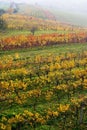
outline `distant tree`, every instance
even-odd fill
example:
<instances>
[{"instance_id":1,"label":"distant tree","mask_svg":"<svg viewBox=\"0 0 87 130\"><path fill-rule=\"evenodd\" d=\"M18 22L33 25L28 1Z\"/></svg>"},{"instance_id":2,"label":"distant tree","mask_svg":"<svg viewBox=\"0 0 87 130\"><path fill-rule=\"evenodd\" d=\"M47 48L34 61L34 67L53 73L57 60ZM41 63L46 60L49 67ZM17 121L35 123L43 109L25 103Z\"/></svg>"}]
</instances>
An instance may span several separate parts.
<instances>
[{"instance_id":1,"label":"distant tree","mask_svg":"<svg viewBox=\"0 0 87 130\"><path fill-rule=\"evenodd\" d=\"M39 29L35 26L31 28L30 31L34 36L35 32Z\"/></svg>"},{"instance_id":2,"label":"distant tree","mask_svg":"<svg viewBox=\"0 0 87 130\"><path fill-rule=\"evenodd\" d=\"M13 1L10 5L10 6L7 12L10 14L17 13L19 9L18 5L14 2Z\"/></svg>"},{"instance_id":3,"label":"distant tree","mask_svg":"<svg viewBox=\"0 0 87 130\"><path fill-rule=\"evenodd\" d=\"M6 11L2 9L0 9L0 16L4 14L5 12L6 14Z\"/></svg>"},{"instance_id":4,"label":"distant tree","mask_svg":"<svg viewBox=\"0 0 87 130\"><path fill-rule=\"evenodd\" d=\"M0 18L0 31L5 31L3 30L7 29L7 25L6 21L2 18Z\"/></svg>"},{"instance_id":5,"label":"distant tree","mask_svg":"<svg viewBox=\"0 0 87 130\"><path fill-rule=\"evenodd\" d=\"M18 13L18 9L14 9L13 13Z\"/></svg>"}]
</instances>

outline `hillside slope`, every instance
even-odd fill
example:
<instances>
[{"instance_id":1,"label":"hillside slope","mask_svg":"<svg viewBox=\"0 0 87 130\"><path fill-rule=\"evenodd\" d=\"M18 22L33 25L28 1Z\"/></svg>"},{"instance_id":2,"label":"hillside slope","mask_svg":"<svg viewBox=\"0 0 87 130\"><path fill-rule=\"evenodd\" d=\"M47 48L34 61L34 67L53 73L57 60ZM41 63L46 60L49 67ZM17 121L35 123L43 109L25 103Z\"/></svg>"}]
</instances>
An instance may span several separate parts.
<instances>
[{"instance_id":1,"label":"hillside slope","mask_svg":"<svg viewBox=\"0 0 87 130\"><path fill-rule=\"evenodd\" d=\"M42 5L38 5L38 4L31 5L23 3L17 3L19 11L18 9L18 13L31 16L39 18L53 20L57 20L61 22L64 22L75 25L87 27L87 23L86 20L87 22L86 14L84 13L81 14L80 12L80 14L76 12L71 12L67 10L68 11L65 11L59 8L50 7L45 5L46 6ZM7 10L8 10L10 6L10 3L9 2L5 2L1 1L3 2L0 1L0 10L1 8Z\"/></svg>"}]
</instances>

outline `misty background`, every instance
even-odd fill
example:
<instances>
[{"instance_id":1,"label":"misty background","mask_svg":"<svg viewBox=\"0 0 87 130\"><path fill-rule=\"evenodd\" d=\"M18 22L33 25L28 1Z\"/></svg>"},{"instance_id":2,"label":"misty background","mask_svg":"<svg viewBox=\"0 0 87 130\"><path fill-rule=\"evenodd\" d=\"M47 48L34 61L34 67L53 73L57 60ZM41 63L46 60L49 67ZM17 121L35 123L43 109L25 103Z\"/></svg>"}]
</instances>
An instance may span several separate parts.
<instances>
[{"instance_id":1,"label":"misty background","mask_svg":"<svg viewBox=\"0 0 87 130\"><path fill-rule=\"evenodd\" d=\"M87 28L87 0L18 0L20 1L16 0L0 0L0 9L2 6L3 8L3 4L1 4L3 1L6 4L10 2L15 2L19 4L23 4L22 3L26 5L26 4L31 5L32 5L43 8L44 9L48 10L53 13L58 21L65 22L76 25L81 26L86 26Z\"/></svg>"}]
</instances>

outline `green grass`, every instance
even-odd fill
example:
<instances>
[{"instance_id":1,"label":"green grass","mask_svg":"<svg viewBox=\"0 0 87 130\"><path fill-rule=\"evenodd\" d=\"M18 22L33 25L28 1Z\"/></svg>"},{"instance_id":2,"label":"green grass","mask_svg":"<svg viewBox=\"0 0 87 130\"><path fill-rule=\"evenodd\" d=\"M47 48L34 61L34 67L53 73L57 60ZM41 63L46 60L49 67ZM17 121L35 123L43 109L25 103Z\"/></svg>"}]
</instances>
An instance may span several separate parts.
<instances>
[{"instance_id":1,"label":"green grass","mask_svg":"<svg viewBox=\"0 0 87 130\"><path fill-rule=\"evenodd\" d=\"M0 54L1 56L6 55L14 55L15 53L19 53L20 56L21 54L22 59L24 56L24 58L36 56L34 55L40 55L44 56L45 54L45 56L49 54L53 54L58 55L61 53L74 52L78 52L86 50L87 52L87 43L73 43L75 44L71 43L73 44L68 44L58 45L48 46L40 47L36 47L24 49L15 50L7 51L0 51Z\"/></svg>"},{"instance_id":2,"label":"green grass","mask_svg":"<svg viewBox=\"0 0 87 130\"><path fill-rule=\"evenodd\" d=\"M24 35L29 35L30 33L30 31L24 30L7 30L3 32L0 32L0 38L10 37L11 36Z\"/></svg>"},{"instance_id":3,"label":"green grass","mask_svg":"<svg viewBox=\"0 0 87 130\"><path fill-rule=\"evenodd\" d=\"M0 34L0 38L3 38L13 36L24 35L28 35L33 34L28 30L7 30L2 32L1 30ZM64 31L58 30L59 31L53 30L39 30L35 32L35 35L48 34L56 33L63 34L69 33L71 31L66 31L68 30Z\"/></svg>"}]
</instances>

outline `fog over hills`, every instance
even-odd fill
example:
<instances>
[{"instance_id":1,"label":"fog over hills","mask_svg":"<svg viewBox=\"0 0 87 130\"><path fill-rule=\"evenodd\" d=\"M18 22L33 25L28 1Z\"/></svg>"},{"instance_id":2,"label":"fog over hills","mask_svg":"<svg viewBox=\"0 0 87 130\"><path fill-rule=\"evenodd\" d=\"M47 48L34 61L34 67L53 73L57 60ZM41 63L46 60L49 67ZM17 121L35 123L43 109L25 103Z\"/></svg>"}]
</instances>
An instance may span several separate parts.
<instances>
[{"instance_id":1,"label":"fog over hills","mask_svg":"<svg viewBox=\"0 0 87 130\"><path fill-rule=\"evenodd\" d=\"M13 2L13 1L17 3L23 3L34 4L32 5L43 7L41 8L46 9L50 11L55 15L56 19L62 22L66 22L77 25L83 26L87 26L87 6L86 8L87 4L87 0L18 0L20 1L16 0L0 0L0 3L1 1L6 3L7 2ZM1 4L0 5L1 7Z\"/></svg>"}]
</instances>

